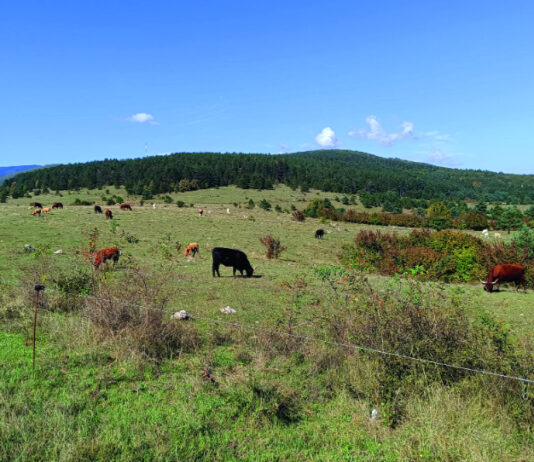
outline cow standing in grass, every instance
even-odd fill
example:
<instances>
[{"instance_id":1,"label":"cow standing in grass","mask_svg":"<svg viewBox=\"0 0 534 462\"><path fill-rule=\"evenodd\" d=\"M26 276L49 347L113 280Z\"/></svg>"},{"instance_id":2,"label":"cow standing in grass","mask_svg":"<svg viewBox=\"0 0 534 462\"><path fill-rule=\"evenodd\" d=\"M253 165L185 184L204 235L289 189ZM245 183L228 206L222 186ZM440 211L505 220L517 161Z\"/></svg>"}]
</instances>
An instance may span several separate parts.
<instances>
[{"instance_id":1,"label":"cow standing in grass","mask_svg":"<svg viewBox=\"0 0 534 462\"><path fill-rule=\"evenodd\" d=\"M101 250L97 252L94 263L94 268L97 269L104 263L108 260L113 260L113 268L118 261L121 254L120 250L116 247L106 248Z\"/></svg>"},{"instance_id":2,"label":"cow standing in grass","mask_svg":"<svg viewBox=\"0 0 534 462\"><path fill-rule=\"evenodd\" d=\"M217 247L212 250L212 274L214 278L216 273L220 278L219 268L220 264L233 267L233 275L235 278L236 270L239 270L242 277L245 270L247 277L252 277L254 271L245 253L239 250L226 248Z\"/></svg>"},{"instance_id":3,"label":"cow standing in grass","mask_svg":"<svg viewBox=\"0 0 534 462\"><path fill-rule=\"evenodd\" d=\"M124 203L120 205L120 210L127 210L132 211L132 208L130 204L128 203Z\"/></svg>"},{"instance_id":4,"label":"cow standing in grass","mask_svg":"<svg viewBox=\"0 0 534 462\"><path fill-rule=\"evenodd\" d=\"M94 207L94 213L102 214L103 213L102 208L98 205L95 204Z\"/></svg>"},{"instance_id":5,"label":"cow standing in grass","mask_svg":"<svg viewBox=\"0 0 534 462\"><path fill-rule=\"evenodd\" d=\"M199 247L198 243L194 242L188 244L185 249L184 254L186 257L189 256L195 257L196 253L199 253Z\"/></svg>"},{"instance_id":6,"label":"cow standing in grass","mask_svg":"<svg viewBox=\"0 0 534 462\"><path fill-rule=\"evenodd\" d=\"M526 290L525 267L520 264L504 264L495 266L490 271L486 282L482 281L481 282L484 286L484 291L493 292L495 285L498 292L501 282L515 282L516 286L516 292L521 284L526 294Z\"/></svg>"},{"instance_id":7,"label":"cow standing in grass","mask_svg":"<svg viewBox=\"0 0 534 462\"><path fill-rule=\"evenodd\" d=\"M34 209L32 213L33 216L41 216L41 209L37 208L38 209Z\"/></svg>"},{"instance_id":8,"label":"cow standing in grass","mask_svg":"<svg viewBox=\"0 0 534 462\"><path fill-rule=\"evenodd\" d=\"M52 206L52 209L59 208L63 209L63 205L62 202L54 202Z\"/></svg>"},{"instance_id":9,"label":"cow standing in grass","mask_svg":"<svg viewBox=\"0 0 534 462\"><path fill-rule=\"evenodd\" d=\"M317 229L315 233L315 238L318 239L322 239L325 233L326 232L322 229Z\"/></svg>"},{"instance_id":10,"label":"cow standing in grass","mask_svg":"<svg viewBox=\"0 0 534 462\"><path fill-rule=\"evenodd\" d=\"M42 213L44 213L45 214L50 212L51 210L51 208L50 207L46 207L42 209Z\"/></svg>"},{"instance_id":11,"label":"cow standing in grass","mask_svg":"<svg viewBox=\"0 0 534 462\"><path fill-rule=\"evenodd\" d=\"M106 209L105 212L106 219L111 219L113 218L112 211L110 209Z\"/></svg>"}]
</instances>

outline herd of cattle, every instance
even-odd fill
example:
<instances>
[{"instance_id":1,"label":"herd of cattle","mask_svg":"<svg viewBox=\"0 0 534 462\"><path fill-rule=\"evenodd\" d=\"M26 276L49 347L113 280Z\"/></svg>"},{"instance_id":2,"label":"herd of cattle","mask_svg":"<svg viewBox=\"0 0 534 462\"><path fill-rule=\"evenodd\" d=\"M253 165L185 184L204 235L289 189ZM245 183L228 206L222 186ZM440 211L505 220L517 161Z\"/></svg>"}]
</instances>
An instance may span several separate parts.
<instances>
[{"instance_id":1,"label":"herd of cattle","mask_svg":"<svg viewBox=\"0 0 534 462\"><path fill-rule=\"evenodd\" d=\"M220 247L214 247L212 251L212 276L220 276L219 268L221 264L233 268L233 277L239 270L241 277L245 271L247 277L252 277L254 271L245 253L240 250ZM522 286L525 293L526 289L525 266L518 264L501 264L491 268L486 281L481 281L485 291L493 292L495 288L499 290L501 282L512 282L516 284L516 291ZM116 247L108 247L97 252L93 265L96 270L108 260L112 260L115 267L122 252ZM34 209L31 215L39 215L48 213L53 209L63 209L63 204L55 201L51 207L44 207L38 201L30 204ZM195 257L199 252L199 245L195 241L186 246L184 253L185 257ZM94 204L94 213L99 214L104 213L107 219L113 219L113 215L110 209L103 211L101 206ZM121 203L118 209L133 211L130 203ZM315 238L322 239L326 233L323 229L316 229ZM198 216L202 218L203 210L198 209ZM483 230L484 237L488 237L487 230Z\"/></svg>"}]
</instances>

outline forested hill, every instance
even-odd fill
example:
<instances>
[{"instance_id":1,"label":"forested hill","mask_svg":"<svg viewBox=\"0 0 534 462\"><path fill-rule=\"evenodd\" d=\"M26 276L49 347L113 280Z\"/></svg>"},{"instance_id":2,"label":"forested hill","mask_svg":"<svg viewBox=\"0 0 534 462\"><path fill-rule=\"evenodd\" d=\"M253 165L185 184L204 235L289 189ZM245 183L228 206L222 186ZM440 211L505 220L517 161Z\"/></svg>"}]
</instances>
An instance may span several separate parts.
<instances>
[{"instance_id":1,"label":"forested hill","mask_svg":"<svg viewBox=\"0 0 534 462\"><path fill-rule=\"evenodd\" d=\"M130 193L150 195L182 190L213 187L234 184L243 188L266 189L279 182L295 188L314 188L333 192L350 194L365 191L372 193L389 192L402 197L429 199L444 198L497 200L527 203L534 201L534 176L496 173L487 171L451 169L397 159L388 159L360 152L339 150L322 150L318 151L279 155L249 154L184 153L123 160L109 160L61 165L22 173L6 181L0 189L1 194L18 197L35 189L65 190L83 187L94 188L110 185L124 185Z\"/></svg>"}]
</instances>

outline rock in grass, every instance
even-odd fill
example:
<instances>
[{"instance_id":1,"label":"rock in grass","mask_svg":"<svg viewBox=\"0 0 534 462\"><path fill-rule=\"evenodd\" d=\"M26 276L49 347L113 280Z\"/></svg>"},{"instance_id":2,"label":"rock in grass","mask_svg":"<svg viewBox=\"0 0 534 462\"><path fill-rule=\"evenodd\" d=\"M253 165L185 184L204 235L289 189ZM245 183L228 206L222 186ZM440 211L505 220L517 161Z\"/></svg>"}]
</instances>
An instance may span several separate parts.
<instances>
[{"instance_id":1,"label":"rock in grass","mask_svg":"<svg viewBox=\"0 0 534 462\"><path fill-rule=\"evenodd\" d=\"M235 314L236 312L236 310L235 310L229 306L224 307L226 308L221 308L220 311L225 314Z\"/></svg>"},{"instance_id":2,"label":"rock in grass","mask_svg":"<svg viewBox=\"0 0 534 462\"><path fill-rule=\"evenodd\" d=\"M185 310L181 310L181 311L173 313L171 316L171 320L179 319L180 320L187 320L191 319L191 318L190 314L186 311Z\"/></svg>"}]
</instances>

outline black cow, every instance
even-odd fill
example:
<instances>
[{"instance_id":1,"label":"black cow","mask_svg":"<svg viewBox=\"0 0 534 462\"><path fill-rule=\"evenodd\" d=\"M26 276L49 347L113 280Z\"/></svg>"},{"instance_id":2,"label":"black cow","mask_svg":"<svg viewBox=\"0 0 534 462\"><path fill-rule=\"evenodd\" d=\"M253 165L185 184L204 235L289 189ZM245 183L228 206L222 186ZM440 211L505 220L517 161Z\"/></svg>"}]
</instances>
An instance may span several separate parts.
<instances>
[{"instance_id":1,"label":"black cow","mask_svg":"<svg viewBox=\"0 0 534 462\"><path fill-rule=\"evenodd\" d=\"M315 238L319 239L323 237L325 232L323 229L317 229L315 233Z\"/></svg>"},{"instance_id":2,"label":"black cow","mask_svg":"<svg viewBox=\"0 0 534 462\"><path fill-rule=\"evenodd\" d=\"M103 213L102 208L98 205L95 204L94 207L94 213L97 213L101 214Z\"/></svg>"},{"instance_id":3,"label":"black cow","mask_svg":"<svg viewBox=\"0 0 534 462\"><path fill-rule=\"evenodd\" d=\"M246 277L252 277L253 273L253 269L245 253L239 250L226 248L217 247L212 250L212 274L214 278L216 273L220 278L219 268L220 264L233 267L233 275L235 278L236 270L239 270L242 277L245 270L246 274Z\"/></svg>"}]
</instances>

